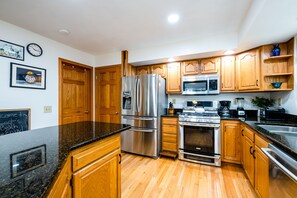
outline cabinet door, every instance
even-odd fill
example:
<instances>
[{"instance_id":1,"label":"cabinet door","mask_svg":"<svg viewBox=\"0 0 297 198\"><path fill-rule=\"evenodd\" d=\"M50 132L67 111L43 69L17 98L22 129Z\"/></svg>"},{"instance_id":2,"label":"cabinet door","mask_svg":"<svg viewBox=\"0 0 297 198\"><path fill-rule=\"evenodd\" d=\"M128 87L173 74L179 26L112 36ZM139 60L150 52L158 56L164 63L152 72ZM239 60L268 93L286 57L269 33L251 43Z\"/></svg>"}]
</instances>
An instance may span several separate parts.
<instances>
[{"instance_id":1,"label":"cabinet door","mask_svg":"<svg viewBox=\"0 0 297 198\"><path fill-rule=\"evenodd\" d=\"M160 64L156 65L152 65L151 68L151 73L154 74L159 74L161 77L166 78L166 65L164 64Z\"/></svg>"},{"instance_id":2,"label":"cabinet door","mask_svg":"<svg viewBox=\"0 0 297 198\"><path fill-rule=\"evenodd\" d=\"M260 76L260 68L259 51L257 48L256 50L252 50L241 54L237 56L237 78L238 90L256 90L260 89L260 80L259 82Z\"/></svg>"},{"instance_id":3,"label":"cabinet door","mask_svg":"<svg viewBox=\"0 0 297 198\"><path fill-rule=\"evenodd\" d=\"M181 93L181 82L180 67L180 63L170 63L167 68L168 72L167 73L166 92L168 94L177 94Z\"/></svg>"},{"instance_id":4,"label":"cabinet door","mask_svg":"<svg viewBox=\"0 0 297 198\"><path fill-rule=\"evenodd\" d=\"M217 73L219 69L220 65L220 58L210 58L206 59L202 59L200 63L201 69L201 74L210 74Z\"/></svg>"},{"instance_id":5,"label":"cabinet door","mask_svg":"<svg viewBox=\"0 0 297 198\"><path fill-rule=\"evenodd\" d=\"M171 152L177 153L178 149L177 143L178 131L178 118L162 118L162 151L173 151Z\"/></svg>"},{"instance_id":6,"label":"cabinet door","mask_svg":"<svg viewBox=\"0 0 297 198\"><path fill-rule=\"evenodd\" d=\"M244 169L246 173L248 178L253 186L254 186L254 168L255 170L254 163L254 159L252 154L254 149L254 145L252 141L249 138L245 136L244 141L244 146L243 150L244 154Z\"/></svg>"},{"instance_id":7,"label":"cabinet door","mask_svg":"<svg viewBox=\"0 0 297 198\"><path fill-rule=\"evenodd\" d=\"M231 92L235 91L235 58L236 57L232 56L221 57L221 91L224 92Z\"/></svg>"},{"instance_id":8,"label":"cabinet door","mask_svg":"<svg viewBox=\"0 0 297 198\"><path fill-rule=\"evenodd\" d=\"M118 149L113 152L101 158L87 166L76 172L73 176L73 192L75 198L92 197L105 198L111 198L120 197L121 188L120 183L121 182L120 177L120 150Z\"/></svg>"},{"instance_id":9,"label":"cabinet door","mask_svg":"<svg viewBox=\"0 0 297 198\"><path fill-rule=\"evenodd\" d=\"M240 146L241 138L241 127L240 122L236 121L223 121L222 124L223 128L222 133L222 138L223 142L222 147L223 161L235 163L240 164L241 156L241 144Z\"/></svg>"},{"instance_id":10,"label":"cabinet door","mask_svg":"<svg viewBox=\"0 0 297 198\"><path fill-rule=\"evenodd\" d=\"M199 74L198 61L196 60L192 61L188 61L182 62L182 75L195 75Z\"/></svg>"},{"instance_id":11,"label":"cabinet door","mask_svg":"<svg viewBox=\"0 0 297 198\"><path fill-rule=\"evenodd\" d=\"M256 146L255 149L256 149L255 154L255 190L258 196L264 198L268 198L269 190L269 160L267 156L260 150L260 148Z\"/></svg>"},{"instance_id":12,"label":"cabinet door","mask_svg":"<svg viewBox=\"0 0 297 198\"><path fill-rule=\"evenodd\" d=\"M150 67L148 66L139 66L141 67L137 67L136 70L136 75L149 74L150 74Z\"/></svg>"},{"instance_id":13,"label":"cabinet door","mask_svg":"<svg viewBox=\"0 0 297 198\"><path fill-rule=\"evenodd\" d=\"M70 183L70 182L72 175L70 163L70 159L68 159L65 164L62 170L52 188L48 196L46 197L50 198L54 198L58 197L63 198L71 198L72 196L72 189Z\"/></svg>"},{"instance_id":14,"label":"cabinet door","mask_svg":"<svg viewBox=\"0 0 297 198\"><path fill-rule=\"evenodd\" d=\"M244 150L244 144L245 140L244 137L245 139L244 134L244 130L245 128L243 124L241 124L241 163L243 167L244 165L244 153L245 155Z\"/></svg>"}]
</instances>

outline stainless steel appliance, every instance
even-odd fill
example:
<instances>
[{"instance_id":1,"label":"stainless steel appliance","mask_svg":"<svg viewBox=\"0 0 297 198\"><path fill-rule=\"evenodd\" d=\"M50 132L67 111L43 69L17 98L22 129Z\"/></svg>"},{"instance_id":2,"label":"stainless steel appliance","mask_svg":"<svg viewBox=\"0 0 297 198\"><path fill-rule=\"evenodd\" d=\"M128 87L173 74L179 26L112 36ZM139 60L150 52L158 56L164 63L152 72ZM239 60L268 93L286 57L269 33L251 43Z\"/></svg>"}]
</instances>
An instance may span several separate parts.
<instances>
[{"instance_id":1,"label":"stainless steel appliance","mask_svg":"<svg viewBox=\"0 0 297 198\"><path fill-rule=\"evenodd\" d=\"M182 77L182 94L184 95L188 95L215 94L219 94L219 90L220 80L219 75L206 75L200 76L202 75L197 75L193 76L186 76Z\"/></svg>"},{"instance_id":2,"label":"stainless steel appliance","mask_svg":"<svg viewBox=\"0 0 297 198\"><path fill-rule=\"evenodd\" d=\"M158 75L155 74L143 75L123 77L122 80L122 124L130 124L132 128L122 133L121 138L122 150L127 152L154 157L158 157L160 150L160 140L161 136L160 131L160 115L164 113L167 105L167 98L165 92L165 80Z\"/></svg>"},{"instance_id":3,"label":"stainless steel appliance","mask_svg":"<svg viewBox=\"0 0 297 198\"><path fill-rule=\"evenodd\" d=\"M179 159L192 162L204 164L217 166L221 166L221 147L220 124L220 117L217 112L217 101L199 101L200 107L196 108L198 107L189 107L185 108L183 112L179 117ZM201 111L201 106L203 107L204 111Z\"/></svg>"},{"instance_id":4,"label":"stainless steel appliance","mask_svg":"<svg viewBox=\"0 0 297 198\"><path fill-rule=\"evenodd\" d=\"M290 156L285 153L271 144L270 143L268 148L262 148L262 151L266 154L269 159L269 197L272 198L277 198L281 197L283 198L292 197L296 197L297 195L297 161Z\"/></svg>"}]
</instances>

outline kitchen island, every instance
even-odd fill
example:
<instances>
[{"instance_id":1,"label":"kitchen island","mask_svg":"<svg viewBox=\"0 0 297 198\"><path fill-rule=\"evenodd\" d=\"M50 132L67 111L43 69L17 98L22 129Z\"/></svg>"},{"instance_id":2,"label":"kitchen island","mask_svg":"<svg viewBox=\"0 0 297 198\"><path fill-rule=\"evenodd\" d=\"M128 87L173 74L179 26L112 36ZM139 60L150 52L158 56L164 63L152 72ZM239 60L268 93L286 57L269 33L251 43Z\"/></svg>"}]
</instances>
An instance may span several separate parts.
<instances>
[{"instance_id":1,"label":"kitchen island","mask_svg":"<svg viewBox=\"0 0 297 198\"><path fill-rule=\"evenodd\" d=\"M82 189L77 188L84 182L79 177L88 170L99 170L100 166L94 169L92 165L99 165L104 158L104 162L113 156L110 154L117 155L114 161L109 164L118 166L120 162L120 132L130 129L129 125L107 123L91 122L80 122L76 123L50 127L15 133L0 136L0 168L1 172L0 177L0 194L4 197L41 197L57 195L60 190L55 187L61 188L61 193L74 192L79 193ZM115 179L119 180L120 171L120 167L112 172L117 171ZM63 188L62 183L64 183L69 188ZM108 175L102 175L102 177L108 177ZM105 172L110 171L106 168Z\"/></svg>"}]
</instances>

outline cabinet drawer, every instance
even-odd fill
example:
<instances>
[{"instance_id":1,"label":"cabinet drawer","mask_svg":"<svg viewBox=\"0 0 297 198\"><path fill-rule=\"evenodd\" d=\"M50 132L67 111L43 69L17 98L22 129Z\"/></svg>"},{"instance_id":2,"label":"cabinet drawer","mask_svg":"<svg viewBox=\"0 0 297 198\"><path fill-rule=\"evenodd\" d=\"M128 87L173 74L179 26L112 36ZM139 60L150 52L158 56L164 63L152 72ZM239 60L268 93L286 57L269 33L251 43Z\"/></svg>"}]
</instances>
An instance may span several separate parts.
<instances>
[{"instance_id":1,"label":"cabinet drawer","mask_svg":"<svg viewBox=\"0 0 297 198\"><path fill-rule=\"evenodd\" d=\"M165 125L176 125L177 127L177 118L162 118L162 124Z\"/></svg>"},{"instance_id":2,"label":"cabinet drawer","mask_svg":"<svg viewBox=\"0 0 297 198\"><path fill-rule=\"evenodd\" d=\"M254 141L254 132L250 129L246 127L244 129L244 135L248 137L253 143Z\"/></svg>"},{"instance_id":3,"label":"cabinet drawer","mask_svg":"<svg viewBox=\"0 0 297 198\"><path fill-rule=\"evenodd\" d=\"M96 160L119 148L120 148L120 136L121 135L117 134L90 145L86 150L81 151L80 149L76 149L79 151L77 151L78 153L73 155L72 159L73 165L73 170L74 172Z\"/></svg>"},{"instance_id":4,"label":"cabinet drawer","mask_svg":"<svg viewBox=\"0 0 297 198\"><path fill-rule=\"evenodd\" d=\"M259 135L255 134L255 142L256 146L258 146L260 148L268 148L268 143L270 142L268 142L261 137Z\"/></svg>"},{"instance_id":5,"label":"cabinet drawer","mask_svg":"<svg viewBox=\"0 0 297 198\"><path fill-rule=\"evenodd\" d=\"M177 132L177 126L169 125L163 125L162 128L162 133L166 133L175 134L176 136Z\"/></svg>"},{"instance_id":6,"label":"cabinet drawer","mask_svg":"<svg viewBox=\"0 0 297 198\"><path fill-rule=\"evenodd\" d=\"M169 151L177 152L177 144L175 143L171 143L163 142L162 145L163 152L164 150Z\"/></svg>"},{"instance_id":7,"label":"cabinet drawer","mask_svg":"<svg viewBox=\"0 0 297 198\"><path fill-rule=\"evenodd\" d=\"M177 136L176 135L163 133L162 136L162 141L164 142L173 143L177 143Z\"/></svg>"}]
</instances>

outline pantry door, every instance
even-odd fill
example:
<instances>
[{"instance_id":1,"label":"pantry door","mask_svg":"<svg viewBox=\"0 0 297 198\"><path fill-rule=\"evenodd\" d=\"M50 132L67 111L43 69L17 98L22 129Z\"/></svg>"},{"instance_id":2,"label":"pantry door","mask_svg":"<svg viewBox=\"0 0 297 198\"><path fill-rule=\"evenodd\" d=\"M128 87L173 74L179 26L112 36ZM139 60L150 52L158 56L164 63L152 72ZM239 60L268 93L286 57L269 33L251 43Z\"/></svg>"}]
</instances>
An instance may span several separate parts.
<instances>
[{"instance_id":1,"label":"pantry door","mask_svg":"<svg viewBox=\"0 0 297 198\"><path fill-rule=\"evenodd\" d=\"M96 80L95 89L95 100L96 102L95 107L95 111L96 121L100 122L121 123L121 65L113 65L115 66L97 67L95 71Z\"/></svg>"},{"instance_id":2,"label":"pantry door","mask_svg":"<svg viewBox=\"0 0 297 198\"><path fill-rule=\"evenodd\" d=\"M65 124L83 121L92 121L92 78L93 68L89 66L59 58L59 124Z\"/></svg>"}]
</instances>

